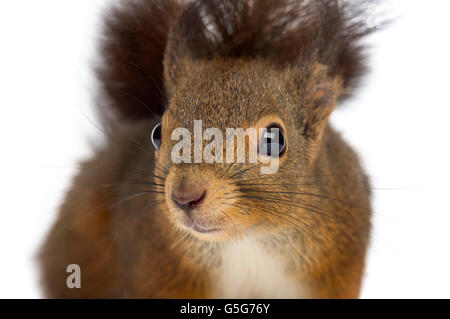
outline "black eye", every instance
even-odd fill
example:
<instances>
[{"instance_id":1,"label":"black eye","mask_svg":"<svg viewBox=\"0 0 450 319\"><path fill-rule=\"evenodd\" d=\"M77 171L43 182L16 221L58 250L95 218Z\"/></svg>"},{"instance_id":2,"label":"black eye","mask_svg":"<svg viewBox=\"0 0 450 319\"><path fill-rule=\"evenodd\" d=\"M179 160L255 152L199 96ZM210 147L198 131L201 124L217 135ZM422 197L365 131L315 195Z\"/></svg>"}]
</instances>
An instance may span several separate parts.
<instances>
[{"instance_id":1,"label":"black eye","mask_svg":"<svg viewBox=\"0 0 450 319\"><path fill-rule=\"evenodd\" d=\"M156 150L160 150L159 149L161 145L161 123L158 123L153 129L151 133L151 140Z\"/></svg>"},{"instance_id":2,"label":"black eye","mask_svg":"<svg viewBox=\"0 0 450 319\"><path fill-rule=\"evenodd\" d=\"M263 155L275 157L280 157L284 154L286 147L286 142L283 130L280 125L276 124L271 124L264 130L261 139L259 147L259 153Z\"/></svg>"}]
</instances>

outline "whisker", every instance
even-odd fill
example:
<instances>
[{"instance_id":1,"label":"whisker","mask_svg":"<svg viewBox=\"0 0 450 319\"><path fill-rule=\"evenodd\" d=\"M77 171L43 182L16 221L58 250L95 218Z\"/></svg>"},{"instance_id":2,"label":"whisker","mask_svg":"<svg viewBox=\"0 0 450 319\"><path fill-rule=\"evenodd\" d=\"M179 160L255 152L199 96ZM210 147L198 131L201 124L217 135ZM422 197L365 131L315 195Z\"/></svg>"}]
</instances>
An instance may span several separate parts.
<instances>
[{"instance_id":1,"label":"whisker","mask_svg":"<svg viewBox=\"0 0 450 319\"><path fill-rule=\"evenodd\" d=\"M288 206L293 207L302 208L320 215L323 216L327 217L335 221L340 222L346 221L343 219L338 219L337 217L330 215L327 213L331 213L317 206L312 205L302 202L295 201L286 199L280 199L272 197L247 196L235 196L237 197L226 198L229 199L234 199L238 198L253 199L264 200L274 202ZM307 208L310 207L312 208Z\"/></svg>"},{"instance_id":2,"label":"whisker","mask_svg":"<svg viewBox=\"0 0 450 319\"><path fill-rule=\"evenodd\" d=\"M267 213L272 214L284 220L294 226L295 226L294 229L297 230L297 228L295 227L302 225L309 229L312 233L315 233L319 235L325 240L331 244L335 247L337 247L335 242L326 236L316 228L303 220L302 220L282 211L277 210L277 211L267 209L267 208L255 205L252 202L252 205L247 205L247 207L252 208L256 208L261 210ZM244 203L240 203L245 206L246 204ZM294 222L300 223L300 225L299 225Z\"/></svg>"},{"instance_id":3,"label":"whisker","mask_svg":"<svg viewBox=\"0 0 450 319\"><path fill-rule=\"evenodd\" d=\"M248 189L255 192L268 193L285 194L294 195L311 196L338 202L344 204L349 205L353 207L356 206L354 203L337 198L331 197L323 194L319 194L304 192L283 191L268 191L258 190Z\"/></svg>"},{"instance_id":4,"label":"whisker","mask_svg":"<svg viewBox=\"0 0 450 319\"><path fill-rule=\"evenodd\" d=\"M154 186L164 188L165 186L166 185L151 182L143 181L121 181L121 182L105 184L103 187L117 186L124 185L139 185L150 186Z\"/></svg>"},{"instance_id":5,"label":"whisker","mask_svg":"<svg viewBox=\"0 0 450 319\"><path fill-rule=\"evenodd\" d=\"M165 178L161 176L155 174L149 171L144 170L132 169L125 167L115 166L107 167L95 166L79 165L75 165L69 168L74 168L82 170L84 169L88 170L111 171L117 170L118 171L123 171L129 173L138 174L142 176L148 176L157 178L161 180L165 181Z\"/></svg>"},{"instance_id":6,"label":"whisker","mask_svg":"<svg viewBox=\"0 0 450 319\"><path fill-rule=\"evenodd\" d=\"M144 145L137 140L132 137L128 135L124 135L134 144L131 144L141 151L149 155L153 156L153 152L151 152L147 149L146 149ZM83 112L83 116L96 128L112 141L118 144L119 144L119 141L109 134L103 129L100 127L92 120L85 114ZM155 169L159 169L162 170L156 165L155 164ZM147 107L151 110L147 105L145 106ZM165 173L164 170L163 173Z\"/></svg>"}]
</instances>

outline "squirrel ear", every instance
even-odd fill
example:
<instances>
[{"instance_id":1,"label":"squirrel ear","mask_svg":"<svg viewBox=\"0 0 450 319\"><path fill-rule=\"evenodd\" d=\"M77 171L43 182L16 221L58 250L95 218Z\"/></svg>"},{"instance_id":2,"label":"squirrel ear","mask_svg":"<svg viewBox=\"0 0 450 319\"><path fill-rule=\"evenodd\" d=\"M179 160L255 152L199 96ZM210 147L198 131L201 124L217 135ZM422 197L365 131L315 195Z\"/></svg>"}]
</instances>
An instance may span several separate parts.
<instances>
[{"instance_id":1,"label":"squirrel ear","mask_svg":"<svg viewBox=\"0 0 450 319\"><path fill-rule=\"evenodd\" d=\"M131 1L119 1L105 13L102 39L100 49L102 60L96 67L96 72L100 87L99 101L102 115L109 121L126 120L132 121L161 116L165 109L166 103L166 93L163 86L163 58L170 28L174 25L184 6L177 0L135 0Z\"/></svg>"},{"instance_id":2,"label":"squirrel ear","mask_svg":"<svg viewBox=\"0 0 450 319\"><path fill-rule=\"evenodd\" d=\"M175 89L181 78L185 70L184 70L190 59L187 54L187 50L184 45L184 39L179 39L174 30L172 30L169 39L165 52L164 57L164 84L168 97L174 94Z\"/></svg>"},{"instance_id":3,"label":"squirrel ear","mask_svg":"<svg viewBox=\"0 0 450 319\"><path fill-rule=\"evenodd\" d=\"M334 109L337 103L342 85L342 81L337 78L331 79L327 74L327 68L321 65L318 65L313 73L312 79L313 77L312 85L310 88L310 92L312 92L310 100L305 109L305 118L303 135L309 138L316 138L320 137L322 132L328 121L330 115Z\"/></svg>"},{"instance_id":4,"label":"squirrel ear","mask_svg":"<svg viewBox=\"0 0 450 319\"><path fill-rule=\"evenodd\" d=\"M200 14L202 6L205 5L216 7L218 3L210 1L197 1L187 5L180 14L178 19L171 28L168 35L168 39L164 54L163 64L164 68L164 84L166 92L169 97L174 93L176 87L182 80L184 74L187 74L189 66L192 65L193 61L200 58L196 51L203 47L207 47L206 34L206 27L203 15ZM199 41L198 45L192 44Z\"/></svg>"}]
</instances>

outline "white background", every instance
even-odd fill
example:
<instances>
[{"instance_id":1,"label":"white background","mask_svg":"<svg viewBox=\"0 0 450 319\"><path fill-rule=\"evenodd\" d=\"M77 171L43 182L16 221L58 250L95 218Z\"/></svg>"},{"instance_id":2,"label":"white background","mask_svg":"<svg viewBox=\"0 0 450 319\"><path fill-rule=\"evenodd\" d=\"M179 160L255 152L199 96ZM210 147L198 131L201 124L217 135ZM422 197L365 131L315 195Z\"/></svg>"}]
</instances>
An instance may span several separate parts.
<instances>
[{"instance_id":1,"label":"white background","mask_svg":"<svg viewBox=\"0 0 450 319\"><path fill-rule=\"evenodd\" d=\"M334 113L332 120L350 143L358 150L372 179L374 190L374 231L362 297L369 298L383 298L450 297L450 155L449 151L450 125L450 94L449 1L420 1L392 0L389 9L397 18L397 22L370 39L374 49L371 60L372 72L357 97ZM89 155L89 144L101 141L102 135L86 118L95 118L92 111L95 89L89 67L93 60L100 15L106 0L61 1L57 0L2 0L0 4L0 286L0 298L41 298L36 269L33 259L36 250L55 215L58 206L80 159Z\"/></svg>"}]
</instances>

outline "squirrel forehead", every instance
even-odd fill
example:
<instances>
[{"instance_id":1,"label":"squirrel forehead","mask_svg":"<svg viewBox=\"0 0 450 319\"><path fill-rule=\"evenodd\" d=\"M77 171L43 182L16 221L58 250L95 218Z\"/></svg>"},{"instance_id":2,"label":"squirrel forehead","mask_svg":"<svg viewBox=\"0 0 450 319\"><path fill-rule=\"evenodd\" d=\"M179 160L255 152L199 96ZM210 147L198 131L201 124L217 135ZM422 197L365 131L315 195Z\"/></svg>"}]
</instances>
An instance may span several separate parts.
<instances>
[{"instance_id":1,"label":"squirrel forehead","mask_svg":"<svg viewBox=\"0 0 450 319\"><path fill-rule=\"evenodd\" d=\"M185 127L189 127L194 119L202 120L205 125L219 127L226 125L233 127L239 127L254 123L263 117L285 114L286 107L291 103L289 97L292 93L289 84L289 72L277 70L266 63L256 60L251 61L241 60L225 61L221 59L221 61L211 61L199 63L192 63L185 71L185 75L170 100L168 106L168 115L180 125L186 123Z\"/></svg>"}]
</instances>

